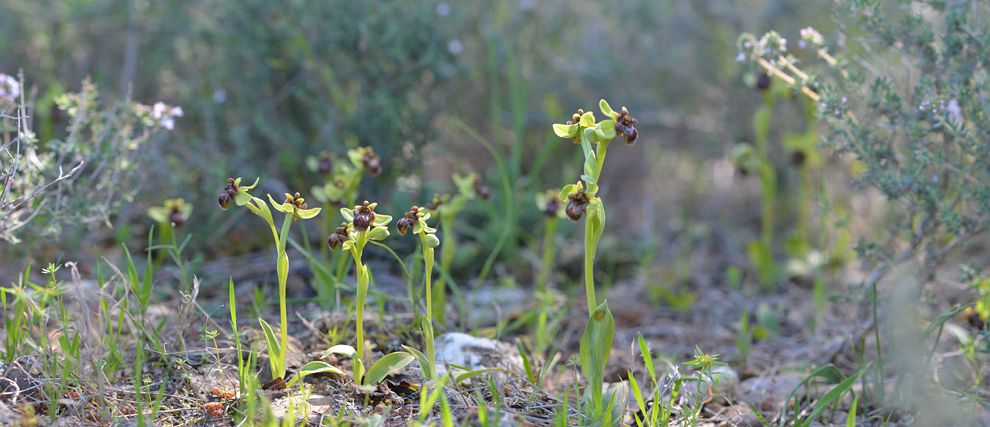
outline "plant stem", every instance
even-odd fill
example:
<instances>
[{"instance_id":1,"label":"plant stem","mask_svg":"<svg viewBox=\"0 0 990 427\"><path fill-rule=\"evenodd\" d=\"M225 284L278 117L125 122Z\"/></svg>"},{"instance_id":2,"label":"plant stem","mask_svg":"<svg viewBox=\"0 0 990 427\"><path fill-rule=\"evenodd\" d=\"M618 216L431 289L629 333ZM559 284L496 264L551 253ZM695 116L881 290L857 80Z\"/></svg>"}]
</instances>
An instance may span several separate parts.
<instances>
[{"instance_id":1,"label":"plant stem","mask_svg":"<svg viewBox=\"0 0 990 427\"><path fill-rule=\"evenodd\" d=\"M286 252L286 242L288 238L288 231L291 225L293 218L292 214L288 212L285 216L278 246L279 252L278 257L278 264L282 264L278 267L280 311L280 318L281 324L280 331L280 335L282 346L280 354L278 355L282 372L279 374L284 377L285 364L288 347L286 289L288 269L288 260Z\"/></svg>"},{"instance_id":2,"label":"plant stem","mask_svg":"<svg viewBox=\"0 0 990 427\"><path fill-rule=\"evenodd\" d=\"M592 317L597 306L595 294L593 271L593 265L595 257L596 247L596 242L594 242L594 232L592 224L590 220L586 218L585 223L585 246L584 269L585 281L587 298L589 313L589 318Z\"/></svg>"},{"instance_id":3,"label":"plant stem","mask_svg":"<svg viewBox=\"0 0 990 427\"><path fill-rule=\"evenodd\" d=\"M354 382L361 385L364 372L364 337L363 324L364 306L366 298L368 286L370 279L367 275L362 262L363 248L368 240L367 231L358 233L356 245L352 249L352 255L354 259L358 274L356 304L356 348L357 356L360 361L354 368ZM357 365L362 365L359 371Z\"/></svg>"}]
</instances>

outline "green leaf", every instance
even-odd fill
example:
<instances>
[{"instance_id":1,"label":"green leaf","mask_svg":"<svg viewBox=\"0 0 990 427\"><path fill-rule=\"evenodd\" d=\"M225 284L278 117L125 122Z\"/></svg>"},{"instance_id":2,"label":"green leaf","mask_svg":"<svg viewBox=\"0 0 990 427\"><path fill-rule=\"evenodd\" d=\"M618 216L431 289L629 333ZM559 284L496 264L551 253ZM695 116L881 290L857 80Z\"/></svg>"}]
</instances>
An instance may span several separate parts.
<instances>
[{"instance_id":1,"label":"green leaf","mask_svg":"<svg viewBox=\"0 0 990 427\"><path fill-rule=\"evenodd\" d=\"M346 375L341 370L323 361L312 361L303 366L295 377L287 384L287 388L291 388L294 383L307 375L324 372L330 372L342 375Z\"/></svg>"},{"instance_id":2,"label":"green leaf","mask_svg":"<svg viewBox=\"0 0 990 427\"><path fill-rule=\"evenodd\" d=\"M395 372L411 363L415 358L411 353L405 352L396 352L384 356L368 369L367 375L365 375L363 381L365 385L373 385L379 382L390 374Z\"/></svg>"},{"instance_id":3,"label":"green leaf","mask_svg":"<svg viewBox=\"0 0 990 427\"><path fill-rule=\"evenodd\" d=\"M652 357L650 351L646 342L644 338L641 333L638 333L638 340L641 353L645 365L652 379L656 379Z\"/></svg>"},{"instance_id":4,"label":"green leaf","mask_svg":"<svg viewBox=\"0 0 990 427\"><path fill-rule=\"evenodd\" d=\"M360 360L354 347L347 345L336 345L331 347L323 353L321 357L325 357L331 354L337 354L346 356L352 359Z\"/></svg>"},{"instance_id":5,"label":"green leaf","mask_svg":"<svg viewBox=\"0 0 990 427\"><path fill-rule=\"evenodd\" d=\"M500 368L483 368L485 369L480 369L466 372L459 374L455 377L455 383L459 384L464 381L473 377L489 372L493 371L500 370Z\"/></svg>"},{"instance_id":6,"label":"green leaf","mask_svg":"<svg viewBox=\"0 0 990 427\"><path fill-rule=\"evenodd\" d=\"M867 365L856 373L850 376L827 393L821 398L815 406L810 415L797 425L804 427L808 426L811 422L819 417L828 407L831 404L852 388L855 383L863 374L871 364Z\"/></svg>"},{"instance_id":7,"label":"green leaf","mask_svg":"<svg viewBox=\"0 0 990 427\"><path fill-rule=\"evenodd\" d=\"M643 398L642 393L638 384L632 371L628 371L628 377L634 396L639 407L644 416L643 417L644 419L647 412L647 407ZM638 426L642 426L642 421L640 417L635 417L636 422Z\"/></svg>"},{"instance_id":8,"label":"green leaf","mask_svg":"<svg viewBox=\"0 0 990 427\"><path fill-rule=\"evenodd\" d=\"M558 137L571 139L576 135L579 128L578 124L565 125L567 124L553 124L553 129L555 133Z\"/></svg>"},{"instance_id":9,"label":"green leaf","mask_svg":"<svg viewBox=\"0 0 990 427\"><path fill-rule=\"evenodd\" d=\"M284 367L282 364L282 349L270 325L264 320L264 319L258 318L265 336L267 346L269 355L269 360L273 378L284 377Z\"/></svg>"},{"instance_id":10,"label":"green leaf","mask_svg":"<svg viewBox=\"0 0 990 427\"><path fill-rule=\"evenodd\" d=\"M420 366L421 370L423 374L424 378L431 379L435 379L436 374L434 371L434 366L423 353L416 349L408 346L403 345L402 347L408 352L413 355Z\"/></svg>"},{"instance_id":11,"label":"green leaf","mask_svg":"<svg viewBox=\"0 0 990 427\"><path fill-rule=\"evenodd\" d=\"M846 427L855 427L856 415L858 403L859 395L855 396L847 417L846 423Z\"/></svg>"},{"instance_id":12,"label":"green leaf","mask_svg":"<svg viewBox=\"0 0 990 427\"><path fill-rule=\"evenodd\" d=\"M580 350L581 368L589 383L593 398L592 405L596 413L600 413L604 408L602 397L602 386L604 379L604 370L610 353L614 330L614 319L607 306L607 301L603 301L595 310L590 318L581 341Z\"/></svg>"}]
</instances>

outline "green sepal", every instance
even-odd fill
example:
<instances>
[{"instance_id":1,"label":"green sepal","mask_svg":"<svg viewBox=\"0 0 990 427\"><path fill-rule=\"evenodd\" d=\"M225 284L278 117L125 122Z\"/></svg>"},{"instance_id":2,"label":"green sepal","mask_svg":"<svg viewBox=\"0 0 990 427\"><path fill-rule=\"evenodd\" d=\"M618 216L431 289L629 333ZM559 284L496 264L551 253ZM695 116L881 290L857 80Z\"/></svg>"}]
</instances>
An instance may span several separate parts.
<instances>
[{"instance_id":1,"label":"green sepal","mask_svg":"<svg viewBox=\"0 0 990 427\"><path fill-rule=\"evenodd\" d=\"M375 218L373 225L374 227L384 226L390 223L393 218L391 215L379 214L376 213Z\"/></svg>"},{"instance_id":2,"label":"green sepal","mask_svg":"<svg viewBox=\"0 0 990 427\"><path fill-rule=\"evenodd\" d=\"M440 242L437 236L433 234L425 234L423 239L423 243L426 248L434 248L439 246Z\"/></svg>"},{"instance_id":3,"label":"green sepal","mask_svg":"<svg viewBox=\"0 0 990 427\"><path fill-rule=\"evenodd\" d=\"M354 166L356 168L362 168L363 164L364 150L362 146L358 148L347 150L347 155L350 161Z\"/></svg>"},{"instance_id":4,"label":"green sepal","mask_svg":"<svg viewBox=\"0 0 990 427\"><path fill-rule=\"evenodd\" d=\"M248 194L247 190L253 189L257 184L260 178L256 178L256 181L252 185L240 187L239 185L241 178L237 178L234 183L238 190L235 195L234 201L237 206L243 206L251 200L252 200L252 196Z\"/></svg>"},{"instance_id":5,"label":"green sepal","mask_svg":"<svg viewBox=\"0 0 990 427\"><path fill-rule=\"evenodd\" d=\"M553 124L553 129L555 133L558 137L570 139L577 135L579 128L579 124L573 124L569 125L565 124Z\"/></svg>"},{"instance_id":6,"label":"green sepal","mask_svg":"<svg viewBox=\"0 0 990 427\"><path fill-rule=\"evenodd\" d=\"M420 234L427 227L425 222L421 219L415 223L412 230L413 234Z\"/></svg>"},{"instance_id":7,"label":"green sepal","mask_svg":"<svg viewBox=\"0 0 990 427\"><path fill-rule=\"evenodd\" d=\"M616 123L615 120L604 120L596 124L595 129L596 133L598 137L601 141L608 141L616 137L615 128Z\"/></svg>"},{"instance_id":8,"label":"green sepal","mask_svg":"<svg viewBox=\"0 0 990 427\"><path fill-rule=\"evenodd\" d=\"M456 173L452 175L452 179L460 194L471 195L473 196L475 194L474 187L475 180L475 176L471 174L461 175Z\"/></svg>"},{"instance_id":9,"label":"green sepal","mask_svg":"<svg viewBox=\"0 0 990 427\"><path fill-rule=\"evenodd\" d=\"M353 216L354 218L353 209L344 207L342 207L341 209L340 207L340 212L343 218L348 222L353 222Z\"/></svg>"},{"instance_id":10,"label":"green sepal","mask_svg":"<svg viewBox=\"0 0 990 427\"><path fill-rule=\"evenodd\" d=\"M382 226L378 226L371 229L368 233L368 238L372 240L382 240L389 236L389 231L387 227Z\"/></svg>"}]
</instances>

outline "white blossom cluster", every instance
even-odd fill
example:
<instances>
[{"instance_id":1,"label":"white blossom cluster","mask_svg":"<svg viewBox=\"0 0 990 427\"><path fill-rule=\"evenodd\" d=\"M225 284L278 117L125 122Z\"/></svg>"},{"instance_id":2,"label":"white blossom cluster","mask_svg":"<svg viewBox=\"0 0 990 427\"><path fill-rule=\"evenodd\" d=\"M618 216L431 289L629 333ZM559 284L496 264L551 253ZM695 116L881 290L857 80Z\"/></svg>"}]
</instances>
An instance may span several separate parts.
<instances>
[{"instance_id":1,"label":"white blossom cluster","mask_svg":"<svg viewBox=\"0 0 990 427\"><path fill-rule=\"evenodd\" d=\"M149 126L160 126L167 130L174 130L175 117L182 117L184 113L181 107L175 106L170 106L159 101L150 107L146 105L140 104L135 105L135 111L145 122Z\"/></svg>"},{"instance_id":2,"label":"white blossom cluster","mask_svg":"<svg viewBox=\"0 0 990 427\"><path fill-rule=\"evenodd\" d=\"M0 102L13 102L20 94L20 85L17 79L11 76L1 73L0 74Z\"/></svg>"}]
</instances>

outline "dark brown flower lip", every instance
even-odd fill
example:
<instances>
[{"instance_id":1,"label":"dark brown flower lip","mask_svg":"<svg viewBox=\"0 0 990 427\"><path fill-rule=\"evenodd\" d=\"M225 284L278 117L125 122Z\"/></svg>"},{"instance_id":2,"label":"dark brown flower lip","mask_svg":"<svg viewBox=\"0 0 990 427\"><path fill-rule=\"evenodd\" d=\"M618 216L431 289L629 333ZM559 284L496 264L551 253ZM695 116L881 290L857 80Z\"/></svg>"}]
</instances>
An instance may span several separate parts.
<instances>
[{"instance_id":1,"label":"dark brown flower lip","mask_svg":"<svg viewBox=\"0 0 990 427\"><path fill-rule=\"evenodd\" d=\"M397 222L397 228L401 235L405 235L408 228L414 226L418 221L421 214L419 211L419 207L413 206L411 210L405 213L404 217L399 219Z\"/></svg>"},{"instance_id":2,"label":"dark brown flower lip","mask_svg":"<svg viewBox=\"0 0 990 427\"><path fill-rule=\"evenodd\" d=\"M342 223L340 227L337 227L335 233L330 235L328 238L328 244L331 249L332 250L336 251L337 247L341 245L348 239L349 235L348 229L346 223Z\"/></svg>"},{"instance_id":3,"label":"dark brown flower lip","mask_svg":"<svg viewBox=\"0 0 990 427\"><path fill-rule=\"evenodd\" d=\"M234 199L239 190L235 184L235 180L232 178L228 178L228 183L218 198L218 202L222 210L227 210L229 207L230 201Z\"/></svg>"},{"instance_id":4,"label":"dark brown flower lip","mask_svg":"<svg viewBox=\"0 0 990 427\"><path fill-rule=\"evenodd\" d=\"M543 211L544 215L550 218L555 217L559 208L559 202L556 197L552 197L547 200L547 204Z\"/></svg>"},{"instance_id":5,"label":"dark brown flower lip","mask_svg":"<svg viewBox=\"0 0 990 427\"><path fill-rule=\"evenodd\" d=\"M362 162L365 168L367 168L369 172L372 176L376 176L381 173L382 169L381 159L374 153L372 147L366 147Z\"/></svg>"},{"instance_id":6,"label":"dark brown flower lip","mask_svg":"<svg viewBox=\"0 0 990 427\"><path fill-rule=\"evenodd\" d=\"M368 201L364 201L363 205L353 210L353 218L352 223L354 227L355 231L362 232L366 231L375 223L376 214Z\"/></svg>"},{"instance_id":7,"label":"dark brown flower lip","mask_svg":"<svg viewBox=\"0 0 990 427\"><path fill-rule=\"evenodd\" d=\"M568 195L569 202L565 209L565 213L572 222L577 222L583 215L586 211L587 206L591 203L584 190L578 190L578 192Z\"/></svg>"},{"instance_id":8,"label":"dark brown flower lip","mask_svg":"<svg viewBox=\"0 0 990 427\"><path fill-rule=\"evenodd\" d=\"M627 145L633 145L638 137L638 132L635 128L635 126L638 122L638 120L630 116L624 108L617 120L616 119L615 131L617 135L622 135L625 140Z\"/></svg>"}]
</instances>

